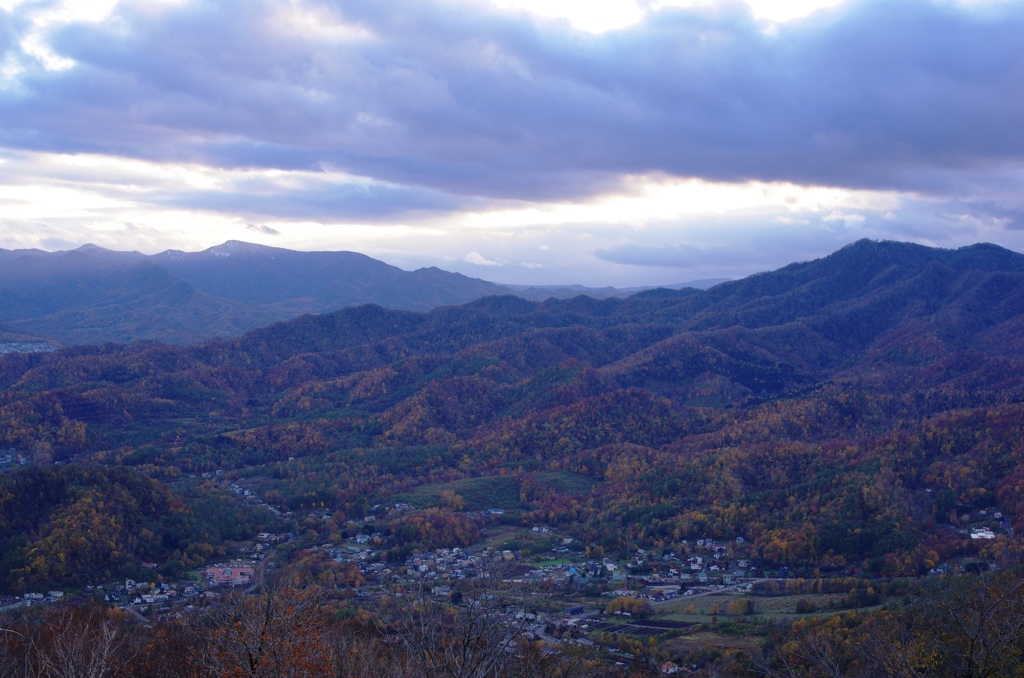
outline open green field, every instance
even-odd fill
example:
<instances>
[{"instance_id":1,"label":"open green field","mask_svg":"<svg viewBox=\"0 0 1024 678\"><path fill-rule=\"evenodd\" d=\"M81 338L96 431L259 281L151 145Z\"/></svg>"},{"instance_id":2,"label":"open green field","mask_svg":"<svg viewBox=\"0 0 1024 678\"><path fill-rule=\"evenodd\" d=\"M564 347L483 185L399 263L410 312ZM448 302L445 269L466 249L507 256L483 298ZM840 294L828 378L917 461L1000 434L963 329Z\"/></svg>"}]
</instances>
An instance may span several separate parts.
<instances>
[{"instance_id":1,"label":"open green field","mask_svg":"<svg viewBox=\"0 0 1024 678\"><path fill-rule=\"evenodd\" d=\"M531 559L530 564L536 567L549 567L568 566L573 565L574 561L568 558L555 558L551 559L543 557Z\"/></svg>"},{"instance_id":2,"label":"open green field","mask_svg":"<svg viewBox=\"0 0 1024 678\"><path fill-rule=\"evenodd\" d=\"M655 608L661 613L655 618L668 620L702 624L727 621L744 615L729 613L730 603L747 600L753 607L747 617L764 619L769 618L779 621L791 621L806 617L836 614L842 610L831 607L835 602L842 600L843 596L838 594L822 595L810 594L772 597L754 596L743 594L713 594L695 597L683 597ZM802 599L810 602L815 609L809 612L797 613L797 605Z\"/></svg>"},{"instance_id":3,"label":"open green field","mask_svg":"<svg viewBox=\"0 0 1024 678\"><path fill-rule=\"evenodd\" d=\"M423 485L397 498L420 508L442 505L442 492L451 491L463 498L466 511L484 510L492 508L511 509L523 507L520 498L520 477L509 475L461 479L454 482ZM559 494L569 494L574 495L587 492L599 482L587 476L567 471L543 471L527 476L534 484Z\"/></svg>"},{"instance_id":4,"label":"open green field","mask_svg":"<svg viewBox=\"0 0 1024 678\"><path fill-rule=\"evenodd\" d=\"M523 531L521 527L506 525L491 525L481 531L481 541L478 546L481 548L499 548L507 541Z\"/></svg>"},{"instance_id":5,"label":"open green field","mask_svg":"<svg viewBox=\"0 0 1024 678\"><path fill-rule=\"evenodd\" d=\"M442 492L449 490L463 498L466 510L484 510L493 508L506 509L518 508L520 505L518 480L512 476L489 476L477 478L469 478L448 483L423 485L400 498L420 508L442 505Z\"/></svg>"},{"instance_id":6,"label":"open green field","mask_svg":"<svg viewBox=\"0 0 1024 678\"><path fill-rule=\"evenodd\" d=\"M707 631L698 631L693 633L671 638L662 643L661 648L671 654L680 655L710 647L714 648L720 651L732 649L742 650L750 654L755 653L761 638L752 636L738 636L728 635Z\"/></svg>"}]
</instances>

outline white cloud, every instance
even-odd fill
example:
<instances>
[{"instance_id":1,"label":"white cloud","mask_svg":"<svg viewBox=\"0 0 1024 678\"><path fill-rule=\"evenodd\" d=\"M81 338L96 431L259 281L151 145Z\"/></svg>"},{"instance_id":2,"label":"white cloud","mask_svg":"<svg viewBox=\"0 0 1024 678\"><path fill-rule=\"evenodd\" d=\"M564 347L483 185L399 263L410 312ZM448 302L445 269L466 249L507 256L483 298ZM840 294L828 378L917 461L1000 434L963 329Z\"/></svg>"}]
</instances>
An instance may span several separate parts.
<instances>
[{"instance_id":1,"label":"white cloud","mask_svg":"<svg viewBox=\"0 0 1024 678\"><path fill-rule=\"evenodd\" d=\"M55 52L49 43L49 38L52 31L62 26L80 22L100 22L109 16L119 0L57 0L53 2L31 2L27 0L0 0L0 8L8 12L18 12L23 24L18 37L18 45L23 56L19 59L15 54L9 54L2 70L3 79L11 80L25 69L24 60L36 60L46 71L64 71L74 67L77 62Z\"/></svg>"},{"instance_id":2,"label":"white cloud","mask_svg":"<svg viewBox=\"0 0 1024 678\"><path fill-rule=\"evenodd\" d=\"M863 223L866 219L865 215L857 214L848 214L834 209L832 212L822 218L823 222ZM883 218L888 218L885 216L892 213L887 211L883 213Z\"/></svg>"},{"instance_id":3,"label":"white cloud","mask_svg":"<svg viewBox=\"0 0 1024 678\"><path fill-rule=\"evenodd\" d=\"M196 250L236 238L297 249L358 250L407 269L435 265L506 283L617 285L670 284L703 277L734 277L822 255L861 237L901 239L942 246L955 246L986 240L1024 249L1024 231L1010 228L1011 214L978 215L974 204L892 191L873 191L760 182L728 183L643 175L625 177L615 193L575 202L520 202L513 209L501 203L491 210L423 212L370 221L325 212L311 219L259 211L262 206L329 197L354 186L360 194L376 190L373 180L321 172L270 170L225 170L190 164L166 164L93 155L11 152L0 158L0 247L64 248L84 242L151 253L170 248ZM1021 184L1010 175L1001 181L1007 191Z\"/></svg>"},{"instance_id":4,"label":"white cloud","mask_svg":"<svg viewBox=\"0 0 1024 678\"><path fill-rule=\"evenodd\" d=\"M646 13L638 3L630 0L497 0L498 4L507 7L514 7L535 13L550 18L565 18L575 28L594 33L599 33L631 26L641 21Z\"/></svg>"},{"instance_id":5,"label":"white cloud","mask_svg":"<svg viewBox=\"0 0 1024 678\"><path fill-rule=\"evenodd\" d=\"M354 249L408 268L436 264L509 282L670 283L687 278L729 276L823 254L861 236L953 246L979 240L1024 247L1024 139L1019 128L1024 0L903 0L897 13L878 0L751 1L708 9L717 0L396 0L386 3L309 0L102 0L0 0L0 6L16 12L0 69L14 84L0 105L0 246L60 247L89 241L126 250L199 249L234 237L301 249ZM829 20L794 21L822 8Z\"/></svg>"},{"instance_id":6,"label":"white cloud","mask_svg":"<svg viewBox=\"0 0 1024 678\"><path fill-rule=\"evenodd\" d=\"M253 232L265 235L276 236L281 235L280 231L269 226L265 225L247 224L246 229Z\"/></svg>"},{"instance_id":7,"label":"white cloud","mask_svg":"<svg viewBox=\"0 0 1024 678\"><path fill-rule=\"evenodd\" d=\"M503 9L524 11L546 18L566 20L576 29L594 33L599 33L626 28L641 22L649 13L668 7L693 8L727 4L721 0L482 0L494 4ZM805 17L819 10L837 6L845 0L744 0L753 15L757 18L777 23L786 22Z\"/></svg>"},{"instance_id":8,"label":"white cloud","mask_svg":"<svg viewBox=\"0 0 1024 678\"><path fill-rule=\"evenodd\" d=\"M676 179L664 177L634 176L624 178L621 193L572 203L552 203L468 213L462 217L463 226L480 228L501 228L561 224L603 223L642 227L645 223L705 215L761 211L770 209L793 213L831 211L841 208L863 208L875 210L893 210L900 204L900 194L890 191L873 191L799 185L781 182L747 182L739 184L692 179Z\"/></svg>"},{"instance_id":9,"label":"white cloud","mask_svg":"<svg viewBox=\"0 0 1024 678\"><path fill-rule=\"evenodd\" d=\"M487 259L475 251L471 251L465 256L464 261L471 264L485 266L502 266L503 264L497 261Z\"/></svg>"}]
</instances>

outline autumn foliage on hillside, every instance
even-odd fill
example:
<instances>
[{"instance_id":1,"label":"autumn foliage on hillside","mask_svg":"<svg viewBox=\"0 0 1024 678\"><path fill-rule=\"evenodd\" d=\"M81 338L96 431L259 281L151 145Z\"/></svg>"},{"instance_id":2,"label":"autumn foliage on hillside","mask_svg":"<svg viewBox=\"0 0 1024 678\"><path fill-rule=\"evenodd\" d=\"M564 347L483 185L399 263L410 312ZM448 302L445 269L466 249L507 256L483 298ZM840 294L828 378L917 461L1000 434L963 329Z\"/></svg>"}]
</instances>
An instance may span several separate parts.
<instances>
[{"instance_id":1,"label":"autumn foliage on hillside","mask_svg":"<svg viewBox=\"0 0 1024 678\"><path fill-rule=\"evenodd\" d=\"M199 487L172 493L167 486L127 468L71 465L66 467L38 467L0 476L0 565L3 577L0 587L10 591L38 590L54 585L80 586L123 577L141 576L143 562L158 561L164 574L177 575L185 570L203 566L219 553L224 540L250 537L265 526L268 517L239 505L214 487Z\"/></svg>"},{"instance_id":2,"label":"autumn foliage on hillside","mask_svg":"<svg viewBox=\"0 0 1024 678\"><path fill-rule=\"evenodd\" d=\"M1024 257L990 245L942 251L913 245L863 241L827 257L715 287L707 292L658 290L621 300L581 298L537 303L497 296L420 315L368 306L276 324L235 339L179 348L153 343L73 347L45 355L9 355L0 360L0 445L18 449L40 465L71 462L106 469L123 467L168 487L190 476L222 470L258 482L286 510L322 509L359 519L373 506L436 495L417 490L487 479L523 521L545 522L607 552L640 546L673 547L698 538L743 539L768 567L786 565L806 573L867 571L883 575L920 574L955 553L1014 563L1021 549L1004 528L995 540L973 541L964 532L980 511L1005 513L1018 528L1024 514ZM86 491L71 502L55 497L38 514L42 526L21 546L8 531L3 553L16 553L9 572L30 572L33 547L66 554L87 572L107 573L140 538L149 518L125 522L116 535L93 516L120 515L119 495L91 495ZM469 525L443 512L410 517L386 538L424 544L462 544L475 539ZM159 556L184 561L190 539L165 540ZM106 545L76 562L81 537ZM545 482L555 472L578 483ZM29 490L11 480L15 498ZM162 519L175 517L172 500Z\"/></svg>"},{"instance_id":3,"label":"autumn foliage on hillside","mask_svg":"<svg viewBox=\"0 0 1024 678\"><path fill-rule=\"evenodd\" d=\"M459 582L460 603L430 595L429 588L393 589L375 601L354 609L314 577L262 579L250 594L230 593L214 604L200 604L170 620L146 622L127 612L87 603L58 605L28 613L6 613L0 620L6 630L0 637L0 676L93 676L201 678L268 677L424 678L441 675L470 678L532 677L536 678L631 677L656 675L658 652L640 640L628 642L637 659L628 669L584 648L562 645L556 653L526 636L515 612L523 601L514 590L483 580ZM1019 568L996 574L943 577L915 585L899 600L882 608L806 617L788 626L773 626L756 650L729 652L695 673L702 676L816 676L862 678L889 676L898 678L1024 675L1024 582ZM643 616L650 608L648 602L626 597L611 601L607 612ZM750 599L723 604L719 614L737 619L752 613Z\"/></svg>"}]
</instances>

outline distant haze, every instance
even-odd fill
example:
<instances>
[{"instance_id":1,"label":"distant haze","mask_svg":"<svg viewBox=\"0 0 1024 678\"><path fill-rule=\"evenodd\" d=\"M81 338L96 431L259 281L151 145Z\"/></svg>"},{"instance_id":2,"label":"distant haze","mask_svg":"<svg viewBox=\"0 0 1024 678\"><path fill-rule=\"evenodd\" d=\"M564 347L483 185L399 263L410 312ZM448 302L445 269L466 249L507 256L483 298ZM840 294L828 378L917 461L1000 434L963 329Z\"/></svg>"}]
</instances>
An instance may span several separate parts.
<instances>
[{"instance_id":1,"label":"distant haze","mask_svg":"<svg viewBox=\"0 0 1024 678\"><path fill-rule=\"evenodd\" d=\"M712 278L735 278L824 255L858 239L896 240L949 248L985 241L1024 251L1024 49L1024 0L606 0L599 2L520 0L202 0L47 0L3 3L0 13L0 247L66 250L88 243L151 254L170 249L197 252L232 239L308 251L357 251L407 271L434 267L504 284L638 287Z\"/></svg>"},{"instance_id":2,"label":"distant haze","mask_svg":"<svg viewBox=\"0 0 1024 678\"><path fill-rule=\"evenodd\" d=\"M121 252L90 245L68 251L0 250L0 342L19 342L29 350L37 350L40 338L66 344L117 342L150 339L186 344L210 337L230 337L258 327L306 313L324 313L359 304L375 303L390 309L427 311L439 306L460 304L487 296L514 294L534 301L588 295L596 298L625 297L640 289L590 288L579 285L541 287L523 286L509 287L432 267L406 271L356 252L301 252L237 241L230 241L200 252L167 251L149 256L136 252ZM704 289L720 281L704 280L693 285Z\"/></svg>"}]
</instances>

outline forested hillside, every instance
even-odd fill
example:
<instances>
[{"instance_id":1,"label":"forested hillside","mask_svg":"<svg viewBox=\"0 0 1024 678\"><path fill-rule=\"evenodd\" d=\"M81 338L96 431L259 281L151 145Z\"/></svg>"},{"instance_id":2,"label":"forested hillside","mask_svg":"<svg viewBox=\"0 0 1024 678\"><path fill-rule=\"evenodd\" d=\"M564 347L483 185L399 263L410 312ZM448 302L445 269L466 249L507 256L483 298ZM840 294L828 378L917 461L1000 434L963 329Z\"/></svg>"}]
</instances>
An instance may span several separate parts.
<instances>
[{"instance_id":1,"label":"forested hillside","mask_svg":"<svg viewBox=\"0 0 1024 678\"><path fill-rule=\"evenodd\" d=\"M0 565L4 578L0 586L13 591L35 590L55 583L78 586L125 576L143 577L142 563L158 562L163 575L178 576L186 569L201 566L223 553L223 541L250 537L271 523L271 515L243 506L211 484L200 486L195 483L171 493L167 487L130 469L74 465L66 468L38 467L0 477Z\"/></svg>"},{"instance_id":2,"label":"forested hillside","mask_svg":"<svg viewBox=\"0 0 1024 678\"><path fill-rule=\"evenodd\" d=\"M154 340L175 344L191 344L214 337L234 338L252 329L308 313L323 313L370 302L389 309L428 311L440 306L461 304L487 296L511 294L534 300L575 297L583 294L598 298L625 297L642 288L624 289L575 286L509 287L431 267L407 271L359 253L319 251L306 252L233 241L196 252L170 250L150 256L86 245L72 251L0 250L0 340L33 344L47 340L63 345ZM695 280L691 285L705 290L724 279Z\"/></svg>"},{"instance_id":3,"label":"forested hillside","mask_svg":"<svg viewBox=\"0 0 1024 678\"><path fill-rule=\"evenodd\" d=\"M507 287L430 267L408 272L355 252L301 252L231 241L200 252L167 251L150 257L137 252L120 252L89 245L70 251L0 250L0 317L0 332L27 335L32 340L48 339L62 345L119 342L147 339L179 344L193 343L212 337L235 337L254 328L307 313L330 311L349 306L372 302L391 308L427 311L441 305L462 303L488 295L508 293Z\"/></svg>"},{"instance_id":4,"label":"forested hillside","mask_svg":"<svg viewBox=\"0 0 1024 678\"><path fill-rule=\"evenodd\" d=\"M828 257L699 291L652 290L624 299L578 297L539 303L504 295L421 313L364 306L272 325L234 340L217 340L186 348L155 343L72 347L48 354L14 354L0 358L0 446L26 451L37 463L72 462L118 477L172 483L191 474L227 470L285 509L324 508L339 517L362 517L374 505L408 500L426 507L508 508L512 520L552 524L605 553L639 547L669 548L687 539L743 537L767 568L785 566L800 573L867 571L884 575L921 574L955 553L980 553L993 560L1015 561L1020 548L1008 527L1024 527L1024 256L987 244L949 251L898 243L861 241ZM27 576L39 576L28 555L75 527L68 517L82 501L57 496L4 521L42 520L45 525L19 547L8 530L4 549ZM994 539L978 542L966 533L982 510L1009 516ZM174 503L149 486L137 520L123 523L126 534L149 526L146 506ZM111 536L110 564L121 556L120 537ZM387 546L402 548L401 526L395 526ZM162 552L188 549L186 542L165 541ZM4 490L16 498L22 491L12 479Z\"/></svg>"}]
</instances>

